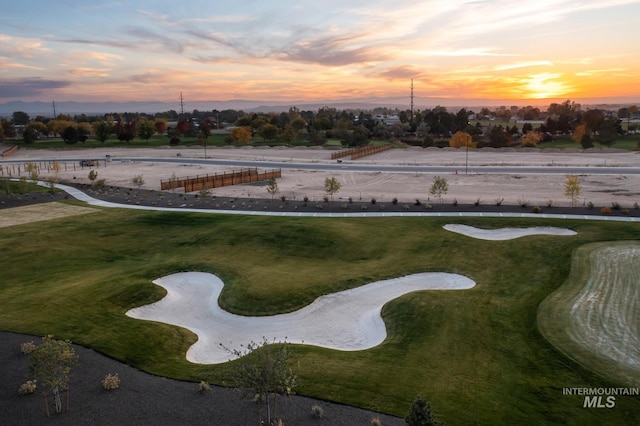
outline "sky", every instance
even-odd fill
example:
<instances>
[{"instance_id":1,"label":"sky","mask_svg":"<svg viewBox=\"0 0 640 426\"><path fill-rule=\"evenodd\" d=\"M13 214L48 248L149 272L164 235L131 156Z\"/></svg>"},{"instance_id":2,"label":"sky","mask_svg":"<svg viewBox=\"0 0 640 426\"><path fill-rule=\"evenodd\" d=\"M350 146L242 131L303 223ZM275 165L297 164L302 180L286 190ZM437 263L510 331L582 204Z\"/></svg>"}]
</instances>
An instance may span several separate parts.
<instances>
[{"instance_id":1,"label":"sky","mask_svg":"<svg viewBox=\"0 0 640 426\"><path fill-rule=\"evenodd\" d=\"M496 0L352 1L339 0L261 0L103 1L81 0L0 0L0 101L167 101L179 99L181 91L186 99L200 101L246 99L279 102L305 102L375 98L392 102L409 97L412 78L416 98L528 100L605 98L611 101L640 101L640 0L546 0L528 1Z\"/></svg>"}]
</instances>

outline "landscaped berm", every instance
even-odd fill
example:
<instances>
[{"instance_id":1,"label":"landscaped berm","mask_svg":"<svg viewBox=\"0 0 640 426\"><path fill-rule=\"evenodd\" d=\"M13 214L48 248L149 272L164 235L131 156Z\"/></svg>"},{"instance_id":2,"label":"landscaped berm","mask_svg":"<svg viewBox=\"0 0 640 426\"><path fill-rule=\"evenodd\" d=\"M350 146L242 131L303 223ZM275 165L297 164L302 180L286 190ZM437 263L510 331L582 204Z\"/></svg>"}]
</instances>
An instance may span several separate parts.
<instances>
[{"instance_id":1,"label":"landscaped berm","mask_svg":"<svg viewBox=\"0 0 640 426\"><path fill-rule=\"evenodd\" d=\"M339 342L323 342L321 329L303 337L263 335L267 341L290 337L287 362L297 378L290 389L299 395L279 397L277 415L286 424L369 424L378 417L384 425L400 424L418 395L429 401L437 419L448 424L611 424L634 425L640 423L640 397L618 394L611 405L604 394L602 408L582 394L565 392L566 388L605 392L615 389L638 389L638 287L636 266L640 228L634 222L530 218L398 217L278 217L136 210L87 206L76 201L62 201L72 215L1 227L0 329L30 335L1 334L2 373L0 419L2 424L64 423L121 424L178 424L250 424L258 420L257 404L237 393L214 386L208 394L208 384L230 386L244 359L190 362L190 348L206 339L215 323L179 324L187 315L169 309L173 319L130 317L126 313L185 298L193 288L183 282L179 293L160 285L166 276L218 277L220 295L201 293L200 302L231 317L295 316L331 296L337 310L349 294L361 310L348 324L383 324L384 335L361 347L341 347ZM39 383L34 395L19 395L18 388L28 380L29 355L22 354L20 344L47 335L74 342L80 363L71 368L67 409L47 420ZM454 279L469 285L426 288L423 281L410 291L401 291L366 310L369 287L400 283L403 277ZM215 315L190 303L187 314L215 320ZM116 389L106 390L103 383L109 373L121 379ZM247 344L235 350L233 335L225 343L230 359ZM338 316L327 325L340 328ZM248 359L260 359L262 349Z\"/></svg>"}]
</instances>

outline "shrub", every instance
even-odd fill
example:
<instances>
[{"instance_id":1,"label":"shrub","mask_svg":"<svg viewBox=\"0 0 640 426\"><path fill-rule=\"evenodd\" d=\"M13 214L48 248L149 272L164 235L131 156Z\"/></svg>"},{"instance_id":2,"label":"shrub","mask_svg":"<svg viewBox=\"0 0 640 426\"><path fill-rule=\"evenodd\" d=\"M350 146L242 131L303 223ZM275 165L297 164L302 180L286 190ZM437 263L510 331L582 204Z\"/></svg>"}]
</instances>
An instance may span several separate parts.
<instances>
[{"instance_id":1,"label":"shrub","mask_svg":"<svg viewBox=\"0 0 640 426\"><path fill-rule=\"evenodd\" d=\"M627 209L623 209L621 212L623 213L621 214L628 215L630 214L630 211Z\"/></svg>"},{"instance_id":2,"label":"shrub","mask_svg":"<svg viewBox=\"0 0 640 426\"><path fill-rule=\"evenodd\" d=\"M393 205L397 205L398 201L398 200L397 198L393 198L392 203Z\"/></svg>"},{"instance_id":3,"label":"shrub","mask_svg":"<svg viewBox=\"0 0 640 426\"><path fill-rule=\"evenodd\" d=\"M371 425L374 426L382 426L382 423L379 417L376 417L371 420Z\"/></svg>"},{"instance_id":4,"label":"shrub","mask_svg":"<svg viewBox=\"0 0 640 426\"><path fill-rule=\"evenodd\" d=\"M315 207L320 210L324 209L323 208L323 205L319 203L316 203Z\"/></svg>"},{"instance_id":5,"label":"shrub","mask_svg":"<svg viewBox=\"0 0 640 426\"><path fill-rule=\"evenodd\" d=\"M607 215L611 214L611 209L607 207L602 207L600 211L602 215Z\"/></svg>"},{"instance_id":6,"label":"shrub","mask_svg":"<svg viewBox=\"0 0 640 426\"><path fill-rule=\"evenodd\" d=\"M532 210L535 213L539 213L541 212L541 208L538 206L534 206Z\"/></svg>"},{"instance_id":7,"label":"shrub","mask_svg":"<svg viewBox=\"0 0 640 426\"><path fill-rule=\"evenodd\" d=\"M425 203L425 208L428 209L432 209L432 205L427 203L426 205Z\"/></svg>"},{"instance_id":8,"label":"shrub","mask_svg":"<svg viewBox=\"0 0 640 426\"><path fill-rule=\"evenodd\" d=\"M329 198L328 196L324 196L323 199L324 202L327 203L329 202Z\"/></svg>"},{"instance_id":9,"label":"shrub","mask_svg":"<svg viewBox=\"0 0 640 426\"><path fill-rule=\"evenodd\" d=\"M362 205L361 208L361 210L365 211L369 209L368 208L366 205Z\"/></svg>"},{"instance_id":10,"label":"shrub","mask_svg":"<svg viewBox=\"0 0 640 426\"><path fill-rule=\"evenodd\" d=\"M348 204L344 203L342 204L341 205L341 209L345 210L348 209Z\"/></svg>"},{"instance_id":11,"label":"shrub","mask_svg":"<svg viewBox=\"0 0 640 426\"><path fill-rule=\"evenodd\" d=\"M371 199L371 204L376 204L377 200L374 198Z\"/></svg>"},{"instance_id":12,"label":"shrub","mask_svg":"<svg viewBox=\"0 0 640 426\"><path fill-rule=\"evenodd\" d=\"M22 395L27 395L32 394L35 392L36 388L36 380L30 380L25 383L21 384L18 390L19 394Z\"/></svg>"},{"instance_id":13,"label":"shrub","mask_svg":"<svg viewBox=\"0 0 640 426\"><path fill-rule=\"evenodd\" d=\"M34 342L32 341L28 342L25 342L20 345L21 352L24 354L31 354L36 348L36 346Z\"/></svg>"},{"instance_id":14,"label":"shrub","mask_svg":"<svg viewBox=\"0 0 640 426\"><path fill-rule=\"evenodd\" d=\"M280 197L282 202L285 202L287 198L285 197L287 196L283 195Z\"/></svg>"},{"instance_id":15,"label":"shrub","mask_svg":"<svg viewBox=\"0 0 640 426\"><path fill-rule=\"evenodd\" d=\"M501 206L503 204L504 198L496 198L495 201L495 205L497 206Z\"/></svg>"},{"instance_id":16,"label":"shrub","mask_svg":"<svg viewBox=\"0 0 640 426\"><path fill-rule=\"evenodd\" d=\"M385 205L384 204L380 204L379 207L380 210L384 210L385 209Z\"/></svg>"},{"instance_id":17,"label":"shrub","mask_svg":"<svg viewBox=\"0 0 640 426\"><path fill-rule=\"evenodd\" d=\"M523 198L519 198L517 201L518 205L523 208L525 208L529 205L529 201Z\"/></svg>"},{"instance_id":18,"label":"shrub","mask_svg":"<svg viewBox=\"0 0 640 426\"><path fill-rule=\"evenodd\" d=\"M201 381L199 384L198 392L201 393L205 393L210 391L211 389L210 385L206 382L205 381Z\"/></svg>"},{"instance_id":19,"label":"shrub","mask_svg":"<svg viewBox=\"0 0 640 426\"><path fill-rule=\"evenodd\" d=\"M620 210L621 207L619 203L614 201L613 203L612 201L611 208L614 210Z\"/></svg>"},{"instance_id":20,"label":"shrub","mask_svg":"<svg viewBox=\"0 0 640 426\"><path fill-rule=\"evenodd\" d=\"M587 202L587 206L589 209L593 209L595 207L593 203L594 202L589 202L588 204Z\"/></svg>"},{"instance_id":21,"label":"shrub","mask_svg":"<svg viewBox=\"0 0 640 426\"><path fill-rule=\"evenodd\" d=\"M634 206L635 209L640 209L640 204L638 202L634 202L633 206Z\"/></svg>"},{"instance_id":22,"label":"shrub","mask_svg":"<svg viewBox=\"0 0 640 426\"><path fill-rule=\"evenodd\" d=\"M94 182L94 186L99 189L102 189L105 185L105 179L99 179Z\"/></svg>"},{"instance_id":23,"label":"shrub","mask_svg":"<svg viewBox=\"0 0 640 426\"><path fill-rule=\"evenodd\" d=\"M349 196L348 201L350 204L354 202L353 201L352 197L350 197Z\"/></svg>"},{"instance_id":24,"label":"shrub","mask_svg":"<svg viewBox=\"0 0 640 426\"><path fill-rule=\"evenodd\" d=\"M553 202L552 200L548 200L547 203L547 208L551 208L553 206Z\"/></svg>"},{"instance_id":25,"label":"shrub","mask_svg":"<svg viewBox=\"0 0 640 426\"><path fill-rule=\"evenodd\" d=\"M481 199L479 198L474 202L474 206L476 206L476 207L480 205L481 203Z\"/></svg>"},{"instance_id":26,"label":"shrub","mask_svg":"<svg viewBox=\"0 0 640 426\"><path fill-rule=\"evenodd\" d=\"M453 204L452 202L453 206L457 206L458 204L458 200L456 199L458 198L454 199Z\"/></svg>"},{"instance_id":27,"label":"shrub","mask_svg":"<svg viewBox=\"0 0 640 426\"><path fill-rule=\"evenodd\" d=\"M303 203L307 203L309 200L308 196L304 196L303 201L305 202Z\"/></svg>"},{"instance_id":28,"label":"shrub","mask_svg":"<svg viewBox=\"0 0 640 426\"><path fill-rule=\"evenodd\" d=\"M109 374L107 374L102 382L102 385L105 390L113 390L119 388L120 382L120 380L117 373L113 376L110 372Z\"/></svg>"},{"instance_id":29,"label":"shrub","mask_svg":"<svg viewBox=\"0 0 640 426\"><path fill-rule=\"evenodd\" d=\"M312 416L315 418L321 418L324 416L324 412L323 408L319 405L318 404L314 404L311 408Z\"/></svg>"},{"instance_id":30,"label":"shrub","mask_svg":"<svg viewBox=\"0 0 640 426\"><path fill-rule=\"evenodd\" d=\"M421 201L418 199L416 199L414 204L416 205L414 206L419 206L421 205Z\"/></svg>"},{"instance_id":31,"label":"shrub","mask_svg":"<svg viewBox=\"0 0 640 426\"><path fill-rule=\"evenodd\" d=\"M404 204L403 207L403 209L407 211L410 210L410 206L408 204Z\"/></svg>"}]
</instances>

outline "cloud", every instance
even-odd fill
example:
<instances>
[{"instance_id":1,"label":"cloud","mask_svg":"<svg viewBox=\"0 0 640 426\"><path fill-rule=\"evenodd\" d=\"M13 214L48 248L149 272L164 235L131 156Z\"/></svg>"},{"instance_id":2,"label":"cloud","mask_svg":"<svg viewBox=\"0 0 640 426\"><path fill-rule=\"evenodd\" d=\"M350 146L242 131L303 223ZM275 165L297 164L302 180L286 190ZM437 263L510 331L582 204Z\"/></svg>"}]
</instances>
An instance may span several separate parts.
<instances>
[{"instance_id":1,"label":"cloud","mask_svg":"<svg viewBox=\"0 0 640 426\"><path fill-rule=\"evenodd\" d=\"M25 98L42 95L45 92L50 90L68 87L72 84L70 81L58 80L49 80L34 78L26 78L22 79L10 79L0 80L0 98Z\"/></svg>"},{"instance_id":2,"label":"cloud","mask_svg":"<svg viewBox=\"0 0 640 426\"><path fill-rule=\"evenodd\" d=\"M395 67L392 67L380 72L374 73L373 75L392 81L395 80L406 80L411 78L415 78L419 77L422 73L416 67L410 66L399 66Z\"/></svg>"}]
</instances>

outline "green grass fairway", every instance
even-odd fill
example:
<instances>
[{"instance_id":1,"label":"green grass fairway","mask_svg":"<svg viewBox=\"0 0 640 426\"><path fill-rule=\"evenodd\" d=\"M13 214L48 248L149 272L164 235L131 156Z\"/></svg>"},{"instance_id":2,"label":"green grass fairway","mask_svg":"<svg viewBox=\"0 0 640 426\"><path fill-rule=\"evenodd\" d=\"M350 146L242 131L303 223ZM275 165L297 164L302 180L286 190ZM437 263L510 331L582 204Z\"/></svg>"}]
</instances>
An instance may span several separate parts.
<instances>
[{"instance_id":1,"label":"green grass fairway","mask_svg":"<svg viewBox=\"0 0 640 426\"><path fill-rule=\"evenodd\" d=\"M382 345L367 351L345 352L299 345L293 348L294 360L300 366L301 394L404 416L418 393L430 401L439 418L448 424L640 424L640 399L618 397L614 410L583 409L581 396L562 396L563 387L607 387L624 385L588 371L553 347L538 331L537 314L540 303L569 279L573 252L587 243L622 240L640 240L640 225L620 222L490 218L286 218L100 209L95 213L0 229L0 326L2 330L69 339L151 373L198 382L202 380L224 384L229 364L205 366L188 363L184 354L196 337L187 330L172 326L125 317L126 310L158 300L165 292L151 280L178 271L215 272L226 284L219 303L230 312L249 315L266 315L298 309L320 295L375 281L418 272L436 271L463 274L478 283L473 289L461 291L427 291L408 294L387 304L382 310L389 336ZM450 222L485 228L548 226L570 228L579 234L571 237L535 236L506 241L478 240L441 229Z\"/></svg>"},{"instance_id":2,"label":"green grass fairway","mask_svg":"<svg viewBox=\"0 0 640 426\"><path fill-rule=\"evenodd\" d=\"M539 315L539 325L544 336L564 353L586 367L607 377L613 377L630 386L640 387L640 345L638 331L640 324L640 286L638 281L640 261L640 243L621 242L616 244L601 243L584 246L578 249L574 258L572 272L568 281L541 304Z\"/></svg>"}]
</instances>

